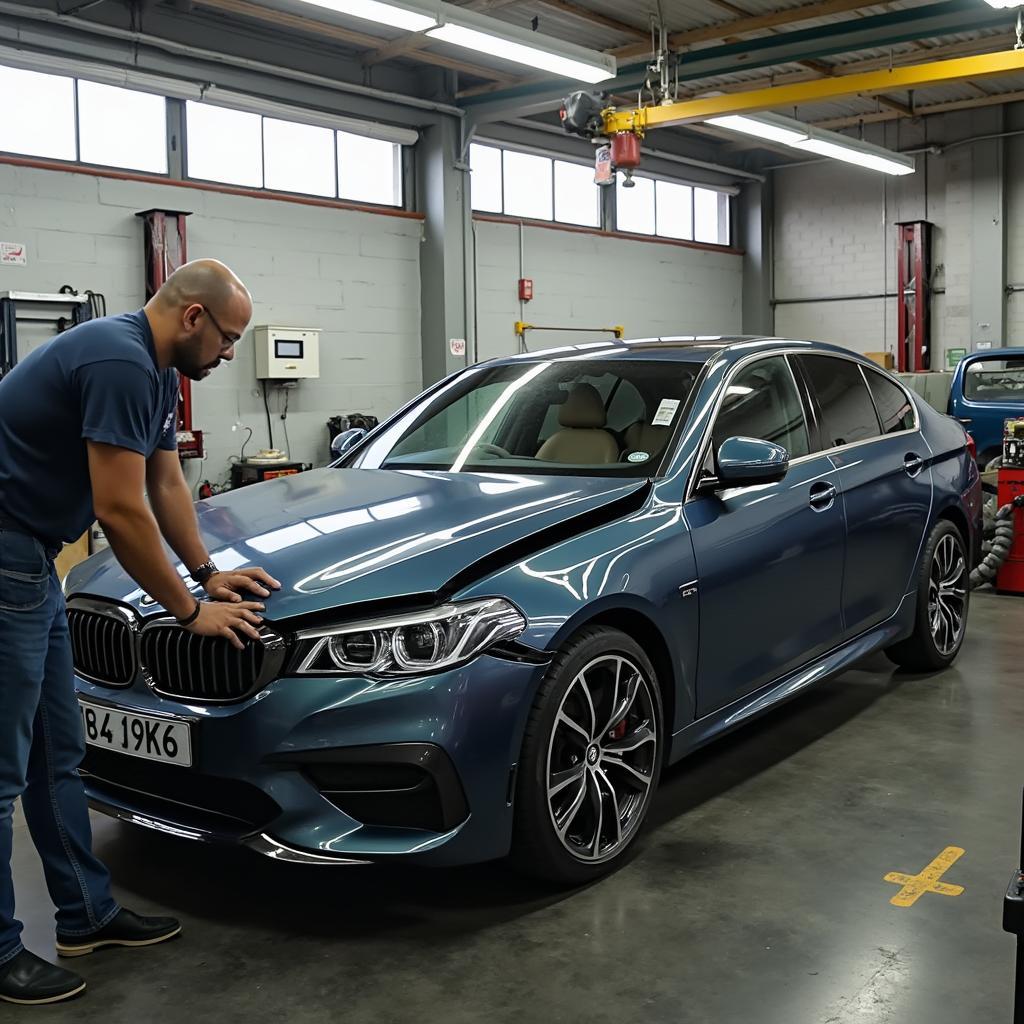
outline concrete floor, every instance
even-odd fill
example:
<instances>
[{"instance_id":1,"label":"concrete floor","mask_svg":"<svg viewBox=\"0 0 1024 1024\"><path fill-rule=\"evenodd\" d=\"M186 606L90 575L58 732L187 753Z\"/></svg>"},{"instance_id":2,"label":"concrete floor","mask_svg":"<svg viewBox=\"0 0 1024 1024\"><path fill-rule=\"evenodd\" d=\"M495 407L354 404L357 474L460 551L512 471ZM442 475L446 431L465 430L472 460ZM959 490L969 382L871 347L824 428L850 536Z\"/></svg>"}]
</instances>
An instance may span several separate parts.
<instances>
[{"instance_id":1,"label":"concrete floor","mask_svg":"<svg viewBox=\"0 0 1024 1024\"><path fill-rule=\"evenodd\" d=\"M671 1022L675 1024L955 1024L1011 1021L1013 940L1000 930L1001 901L1019 850L1024 748L1024 600L984 593L976 597L965 649L955 668L933 679L899 674L880 656L668 771L640 855L612 878L582 891L552 894L495 866L437 872L364 868L345 870L290 868L241 852L217 851L96 819L96 847L113 869L120 899L137 910L174 912L183 919L187 934L177 943L147 951L111 951L75 962L91 986L84 999L63 1007L23 1012L53 1022L335 1022L350 1024L473 1024ZM52 913L24 827L16 836L15 873L27 944L44 956L52 953ZM944 880L966 887L961 897L926 894L910 909L889 904L898 887L882 880L887 872L918 873L948 845L966 849Z\"/></svg>"}]
</instances>

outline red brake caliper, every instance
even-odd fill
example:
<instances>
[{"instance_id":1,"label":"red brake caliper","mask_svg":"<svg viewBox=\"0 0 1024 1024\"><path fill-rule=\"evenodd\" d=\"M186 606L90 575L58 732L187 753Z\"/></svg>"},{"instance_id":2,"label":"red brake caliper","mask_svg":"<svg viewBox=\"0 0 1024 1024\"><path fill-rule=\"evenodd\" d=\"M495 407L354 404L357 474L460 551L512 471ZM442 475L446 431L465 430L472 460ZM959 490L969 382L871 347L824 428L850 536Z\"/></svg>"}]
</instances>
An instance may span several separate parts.
<instances>
[{"instance_id":1,"label":"red brake caliper","mask_svg":"<svg viewBox=\"0 0 1024 1024\"><path fill-rule=\"evenodd\" d=\"M609 738L612 740L620 740L626 735L627 725L625 718L620 723L613 728L609 733Z\"/></svg>"}]
</instances>

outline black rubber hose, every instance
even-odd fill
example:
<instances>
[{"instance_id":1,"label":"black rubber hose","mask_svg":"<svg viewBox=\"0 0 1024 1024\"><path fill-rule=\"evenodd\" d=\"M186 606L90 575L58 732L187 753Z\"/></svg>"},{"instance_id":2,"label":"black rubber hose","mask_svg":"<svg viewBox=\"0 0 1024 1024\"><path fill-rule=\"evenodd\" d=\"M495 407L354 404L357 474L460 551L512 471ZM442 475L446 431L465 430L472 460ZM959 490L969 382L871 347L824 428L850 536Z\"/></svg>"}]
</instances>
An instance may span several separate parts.
<instances>
[{"instance_id":1,"label":"black rubber hose","mask_svg":"<svg viewBox=\"0 0 1024 1024\"><path fill-rule=\"evenodd\" d=\"M1000 508L996 513L992 538L986 554L981 563L970 573L970 586L972 590L994 581L999 570L1007 560L1014 544L1015 524L1014 510L1024 507L1024 493Z\"/></svg>"}]
</instances>

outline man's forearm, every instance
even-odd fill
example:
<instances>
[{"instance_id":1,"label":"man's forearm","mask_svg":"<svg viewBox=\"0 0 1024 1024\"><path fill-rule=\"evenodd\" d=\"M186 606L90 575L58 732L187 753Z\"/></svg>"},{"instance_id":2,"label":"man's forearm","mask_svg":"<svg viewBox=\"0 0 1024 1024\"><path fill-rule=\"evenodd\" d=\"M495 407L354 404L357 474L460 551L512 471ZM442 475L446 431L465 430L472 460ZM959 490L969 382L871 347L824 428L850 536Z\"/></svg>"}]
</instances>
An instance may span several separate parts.
<instances>
[{"instance_id":1,"label":"man's forearm","mask_svg":"<svg viewBox=\"0 0 1024 1024\"><path fill-rule=\"evenodd\" d=\"M140 585L148 594L176 618L185 619L191 614L195 606L195 599L167 558L163 557L160 530L151 511L140 501L139 506L106 511L100 516L100 523L120 564Z\"/></svg>"},{"instance_id":2,"label":"man's forearm","mask_svg":"<svg viewBox=\"0 0 1024 1024\"><path fill-rule=\"evenodd\" d=\"M149 494L149 500L160 532L188 570L192 570L209 560L209 553L200 536L194 505L190 491L182 478L180 482L174 482L153 488Z\"/></svg>"}]
</instances>

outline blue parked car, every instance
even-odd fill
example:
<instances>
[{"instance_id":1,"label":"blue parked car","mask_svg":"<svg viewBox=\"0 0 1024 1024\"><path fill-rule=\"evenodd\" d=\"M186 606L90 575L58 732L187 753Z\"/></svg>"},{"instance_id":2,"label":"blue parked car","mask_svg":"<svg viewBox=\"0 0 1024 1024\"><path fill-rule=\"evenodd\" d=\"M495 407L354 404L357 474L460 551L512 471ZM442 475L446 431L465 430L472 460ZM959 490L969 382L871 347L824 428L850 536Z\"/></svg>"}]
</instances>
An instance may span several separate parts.
<instances>
[{"instance_id":1,"label":"blue parked car","mask_svg":"<svg viewBox=\"0 0 1024 1024\"><path fill-rule=\"evenodd\" d=\"M1004 348L976 352L963 358L958 365L953 377L948 412L964 425L975 441L979 465L984 466L1001 454L1005 420L1024 417L1024 348Z\"/></svg>"},{"instance_id":2,"label":"blue parked car","mask_svg":"<svg viewBox=\"0 0 1024 1024\"><path fill-rule=\"evenodd\" d=\"M968 614L968 573L979 539L981 492L962 427L913 398L894 378L860 357L822 344L724 337L583 345L480 364L442 381L356 444L332 467L236 491L198 504L200 527L221 568L260 562L285 585L269 600L263 640L239 653L224 640L198 638L170 621L107 554L83 563L65 583L88 750L82 770L94 808L188 840L238 842L283 861L336 864L397 859L444 865L510 857L523 869L569 884L593 879L620 863L638 838L663 766L879 650L916 672L947 667L961 650Z\"/></svg>"}]
</instances>

